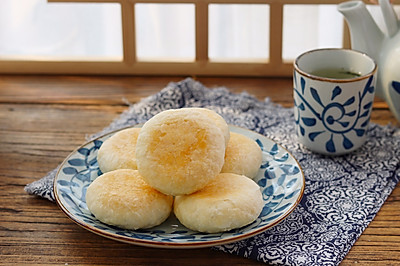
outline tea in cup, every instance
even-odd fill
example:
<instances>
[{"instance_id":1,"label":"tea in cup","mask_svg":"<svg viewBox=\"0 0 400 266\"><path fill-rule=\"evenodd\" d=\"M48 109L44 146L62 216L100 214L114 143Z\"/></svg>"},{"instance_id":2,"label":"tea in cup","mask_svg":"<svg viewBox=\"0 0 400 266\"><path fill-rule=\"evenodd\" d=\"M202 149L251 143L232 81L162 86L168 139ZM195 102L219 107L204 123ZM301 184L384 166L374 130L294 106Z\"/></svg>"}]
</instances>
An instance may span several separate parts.
<instances>
[{"instance_id":1,"label":"tea in cup","mask_svg":"<svg viewBox=\"0 0 400 266\"><path fill-rule=\"evenodd\" d=\"M365 141L375 93L377 65L368 55L354 50L346 49L316 49L302 54L294 61L294 101L295 127L298 141L314 152L331 155L342 155L353 151L360 147Z\"/></svg>"}]
</instances>

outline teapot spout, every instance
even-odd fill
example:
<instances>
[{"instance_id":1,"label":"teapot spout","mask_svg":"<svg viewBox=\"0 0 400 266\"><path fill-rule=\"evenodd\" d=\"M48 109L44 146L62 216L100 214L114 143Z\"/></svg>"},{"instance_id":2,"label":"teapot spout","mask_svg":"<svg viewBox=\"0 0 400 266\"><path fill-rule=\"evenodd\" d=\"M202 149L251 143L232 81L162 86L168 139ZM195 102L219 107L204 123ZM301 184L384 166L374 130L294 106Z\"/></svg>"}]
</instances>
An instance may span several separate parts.
<instances>
[{"instance_id":1,"label":"teapot spout","mask_svg":"<svg viewBox=\"0 0 400 266\"><path fill-rule=\"evenodd\" d=\"M398 29L398 20L395 12L389 0L379 0L379 2L380 6L387 29L388 35L390 37L394 36L397 33Z\"/></svg>"},{"instance_id":2,"label":"teapot spout","mask_svg":"<svg viewBox=\"0 0 400 266\"><path fill-rule=\"evenodd\" d=\"M364 4L362 1L349 1L341 3L337 6L338 11L343 14L348 24L350 30L351 44L352 49L360 51L365 53L372 57L374 60L378 61L382 43L385 37L383 33L379 28Z\"/></svg>"}]
</instances>

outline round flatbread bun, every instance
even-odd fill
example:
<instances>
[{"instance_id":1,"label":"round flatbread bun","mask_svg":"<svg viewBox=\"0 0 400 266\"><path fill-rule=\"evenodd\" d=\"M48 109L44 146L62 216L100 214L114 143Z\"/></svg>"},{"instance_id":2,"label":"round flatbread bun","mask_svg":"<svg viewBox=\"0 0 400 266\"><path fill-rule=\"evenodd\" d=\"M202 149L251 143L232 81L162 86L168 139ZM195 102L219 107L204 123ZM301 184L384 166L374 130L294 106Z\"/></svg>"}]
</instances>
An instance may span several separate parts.
<instances>
[{"instance_id":1,"label":"round flatbread bun","mask_svg":"<svg viewBox=\"0 0 400 266\"><path fill-rule=\"evenodd\" d=\"M104 173L118 169L137 169L135 154L136 146L137 139L141 128L129 128L120 131L116 133L112 136L103 142L101 146L98 151L97 158L98 163L100 170Z\"/></svg>"},{"instance_id":2,"label":"round flatbread bun","mask_svg":"<svg viewBox=\"0 0 400 266\"><path fill-rule=\"evenodd\" d=\"M127 169L120 169L103 174L95 179L88 188L86 194L86 202L89 209L96 218L104 223L127 229L149 228L160 224L168 218L172 210L173 197L165 195L151 187L144 181L137 170Z\"/></svg>"},{"instance_id":3,"label":"round flatbread bun","mask_svg":"<svg viewBox=\"0 0 400 266\"><path fill-rule=\"evenodd\" d=\"M196 110L197 110L201 112L204 112L210 119L211 120L215 122L217 126L222 132L224 136L225 141L225 145L227 146L230 138L230 132L229 127L224 118L214 111L206 108L196 108L194 107L189 109Z\"/></svg>"},{"instance_id":4,"label":"round flatbread bun","mask_svg":"<svg viewBox=\"0 0 400 266\"><path fill-rule=\"evenodd\" d=\"M231 132L230 139L228 145L226 149L224 166L221 171L223 173L233 173L246 176L250 178L254 178L257 174L259 170L262 163L262 152L260 146L253 140L243 135L237 133Z\"/></svg>"},{"instance_id":5,"label":"round flatbread bun","mask_svg":"<svg viewBox=\"0 0 400 266\"><path fill-rule=\"evenodd\" d=\"M179 196L175 197L174 206L174 212L179 221L188 228L197 231L208 233L213 233L227 231L247 225L256 220L263 208L264 204L261 192L259 186L252 180L247 177L230 173L222 173L202 189L190 195Z\"/></svg>"},{"instance_id":6,"label":"round flatbread bun","mask_svg":"<svg viewBox=\"0 0 400 266\"><path fill-rule=\"evenodd\" d=\"M172 195L180 195L192 193L200 189L217 176L220 172L224 163L225 147L225 141L222 132L216 125L203 111L195 110L187 108L164 111L156 115L144 124L139 134L136 149L136 157L138 169L143 178L153 187L165 194Z\"/></svg>"}]
</instances>

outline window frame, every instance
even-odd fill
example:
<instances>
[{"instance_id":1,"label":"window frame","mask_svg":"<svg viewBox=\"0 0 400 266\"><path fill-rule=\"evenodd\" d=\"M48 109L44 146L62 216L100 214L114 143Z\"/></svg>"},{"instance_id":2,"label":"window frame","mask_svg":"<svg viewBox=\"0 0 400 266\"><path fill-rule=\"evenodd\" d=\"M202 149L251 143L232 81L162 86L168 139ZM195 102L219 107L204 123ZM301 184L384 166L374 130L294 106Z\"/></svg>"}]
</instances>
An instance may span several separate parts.
<instances>
[{"instance_id":1,"label":"window frame","mask_svg":"<svg viewBox=\"0 0 400 266\"><path fill-rule=\"evenodd\" d=\"M39 74L110 74L133 75L179 75L202 76L243 76L262 77L279 76L283 77L292 75L293 62L283 62L282 55L283 9L284 5L295 4L338 4L343 0L219 0L48 0L48 2L71 3L119 3L121 7L121 13L123 53L122 61L50 61L18 60L0 60L0 73L11 73L16 74L20 73ZM221 62L211 61L208 57L208 4L269 4L270 17L269 30L270 37L269 58L268 62L241 62L237 61ZM136 57L135 26L135 7L136 3L183 3L195 4L195 62L150 62L138 61ZM347 48L350 46L348 29L345 25L343 47Z\"/></svg>"}]
</instances>

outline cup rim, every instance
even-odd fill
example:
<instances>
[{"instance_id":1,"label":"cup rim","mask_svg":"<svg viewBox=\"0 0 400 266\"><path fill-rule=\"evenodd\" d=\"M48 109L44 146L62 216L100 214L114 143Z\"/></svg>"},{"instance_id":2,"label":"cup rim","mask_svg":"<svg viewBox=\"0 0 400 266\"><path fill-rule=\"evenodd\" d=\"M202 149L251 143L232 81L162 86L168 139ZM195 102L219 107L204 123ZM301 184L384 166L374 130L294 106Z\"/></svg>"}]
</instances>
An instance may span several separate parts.
<instances>
[{"instance_id":1,"label":"cup rim","mask_svg":"<svg viewBox=\"0 0 400 266\"><path fill-rule=\"evenodd\" d=\"M294 65L294 69L302 75L314 80L337 83L345 83L357 81L362 80L368 78L376 73L377 69L377 64L375 60L365 53L356 50L344 48L320 48L316 49L313 49L305 52L296 57L296 58L293 65ZM308 54L310 54L317 51L328 51L326 50L331 50L338 51L340 50L358 54L367 58L372 61L373 65L374 63L374 68L368 73L359 77L350 78L346 79L337 79L317 76L306 72L300 69L298 62L300 58Z\"/></svg>"}]
</instances>

